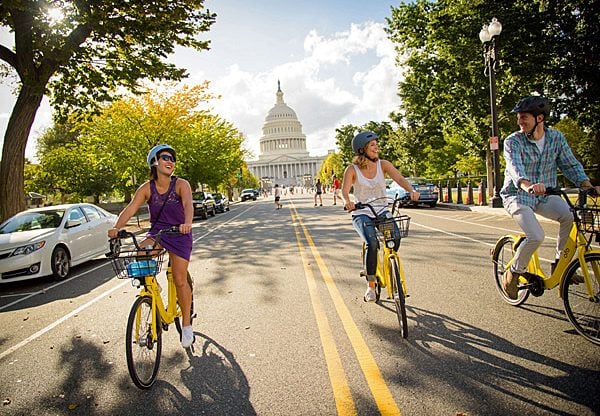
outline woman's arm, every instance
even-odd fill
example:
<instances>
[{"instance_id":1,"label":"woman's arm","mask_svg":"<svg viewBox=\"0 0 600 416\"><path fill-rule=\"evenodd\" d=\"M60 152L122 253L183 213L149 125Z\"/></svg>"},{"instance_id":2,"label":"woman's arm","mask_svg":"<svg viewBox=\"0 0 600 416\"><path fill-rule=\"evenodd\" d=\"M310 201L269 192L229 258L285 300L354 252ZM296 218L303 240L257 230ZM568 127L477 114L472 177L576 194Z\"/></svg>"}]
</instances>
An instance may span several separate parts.
<instances>
[{"instance_id":1,"label":"woman's arm","mask_svg":"<svg viewBox=\"0 0 600 416\"><path fill-rule=\"evenodd\" d=\"M381 164L384 172L385 173L404 189L409 192L411 200L418 201L420 194L413 187L404 177L393 165L392 163L386 160L381 160Z\"/></svg>"},{"instance_id":2,"label":"woman's arm","mask_svg":"<svg viewBox=\"0 0 600 416\"><path fill-rule=\"evenodd\" d=\"M121 212L118 217L114 227L108 230L108 236L111 238L115 238L119 230L126 225L130 218L136 213L140 206L148 200L150 195L150 186L149 182L144 182L136 191L133 198L130 202Z\"/></svg>"},{"instance_id":3,"label":"woman's arm","mask_svg":"<svg viewBox=\"0 0 600 416\"><path fill-rule=\"evenodd\" d=\"M350 199L349 194L350 190L356 179L356 173L353 165L349 165L346 169L344 173L342 185L342 197L344 201L344 205L345 209L349 211L354 210L354 202Z\"/></svg>"},{"instance_id":4,"label":"woman's arm","mask_svg":"<svg viewBox=\"0 0 600 416\"><path fill-rule=\"evenodd\" d=\"M193 210L192 192L191 187L188 181L184 179L178 178L177 183L176 189L182 201L183 206L184 210L185 219L185 223L180 225L180 232L183 234L187 234L191 232L192 227L194 208Z\"/></svg>"}]
</instances>

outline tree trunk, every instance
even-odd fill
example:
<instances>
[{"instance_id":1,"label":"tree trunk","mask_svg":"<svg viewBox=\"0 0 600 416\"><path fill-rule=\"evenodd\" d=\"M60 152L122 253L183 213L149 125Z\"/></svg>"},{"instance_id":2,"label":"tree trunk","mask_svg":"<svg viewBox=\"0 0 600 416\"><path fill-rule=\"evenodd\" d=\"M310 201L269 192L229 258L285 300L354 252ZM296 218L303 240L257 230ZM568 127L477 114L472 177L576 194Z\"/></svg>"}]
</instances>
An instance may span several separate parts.
<instances>
[{"instance_id":1,"label":"tree trunk","mask_svg":"<svg viewBox=\"0 0 600 416\"><path fill-rule=\"evenodd\" d=\"M43 97L43 89L32 87L23 86L20 92L8 123L7 129L5 134L0 167L0 222L25 209L26 205L24 190L24 169L26 144L38 109Z\"/></svg>"}]
</instances>

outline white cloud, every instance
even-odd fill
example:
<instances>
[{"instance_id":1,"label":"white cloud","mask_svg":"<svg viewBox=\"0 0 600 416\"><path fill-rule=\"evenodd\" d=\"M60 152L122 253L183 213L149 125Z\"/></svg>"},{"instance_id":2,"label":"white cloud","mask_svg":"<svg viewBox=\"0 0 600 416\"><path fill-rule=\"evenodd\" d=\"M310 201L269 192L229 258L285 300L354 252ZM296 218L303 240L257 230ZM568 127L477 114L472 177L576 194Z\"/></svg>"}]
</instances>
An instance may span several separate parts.
<instances>
[{"instance_id":1,"label":"white cloud","mask_svg":"<svg viewBox=\"0 0 600 416\"><path fill-rule=\"evenodd\" d=\"M256 73L247 72L236 65L229 67L222 77L212 80L211 91L224 97L213 105L215 110L223 117L230 121L247 136L247 146L257 155L265 116L276 100L276 81L280 80L286 103L295 110L306 134L309 151L314 154L324 154L335 147L335 129L343 124L350 123L360 125L372 120L377 121L386 120L390 112L396 109L399 103L396 91L401 74L395 63L395 52L393 46L386 36L382 24L369 22L362 24L352 24L349 31L339 32L329 36L322 36L312 29L306 36L304 42L304 57L300 60L283 63L275 67ZM195 77L201 78L202 74L198 73Z\"/></svg>"},{"instance_id":2,"label":"white cloud","mask_svg":"<svg viewBox=\"0 0 600 416\"><path fill-rule=\"evenodd\" d=\"M234 124L247 138L246 147L257 156L264 118L276 99L277 80L280 80L286 103L296 111L307 139L307 146L311 154L322 155L335 147L335 129L344 124L360 125L370 121L386 121L389 113L398 107L397 86L401 73L395 65L395 53L393 45L387 38L382 23L367 22L360 24L351 24L349 29L331 34L321 34L315 29L307 31L303 42L297 45L304 50L290 50L284 55L279 49L277 56L288 56L287 60L278 64L266 63L261 66L255 63L265 59L258 51L254 57L255 67L250 70L237 64L231 65L215 75L215 67L209 77L204 70L198 70L196 60L186 53L185 64L189 69L191 76L188 82L199 83L208 78L211 82L210 91L223 97L211 103L217 113ZM51 109L45 98L36 118L26 152L29 158L34 154L35 138L47 127L51 126ZM0 117L0 127L7 122L4 111Z\"/></svg>"}]
</instances>

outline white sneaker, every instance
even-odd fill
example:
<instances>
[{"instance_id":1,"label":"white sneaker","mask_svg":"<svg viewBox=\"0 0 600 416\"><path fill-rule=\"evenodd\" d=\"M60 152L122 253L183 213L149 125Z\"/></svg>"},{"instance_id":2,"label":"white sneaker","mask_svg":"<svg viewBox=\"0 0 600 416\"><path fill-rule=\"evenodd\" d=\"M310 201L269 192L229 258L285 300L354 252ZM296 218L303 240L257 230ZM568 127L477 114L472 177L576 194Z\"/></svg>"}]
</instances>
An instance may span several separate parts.
<instances>
[{"instance_id":1,"label":"white sneaker","mask_svg":"<svg viewBox=\"0 0 600 416\"><path fill-rule=\"evenodd\" d=\"M182 328L181 341L182 347L184 348L188 348L193 344L194 340L194 337L193 328L190 324L190 326L186 326Z\"/></svg>"},{"instance_id":2,"label":"white sneaker","mask_svg":"<svg viewBox=\"0 0 600 416\"><path fill-rule=\"evenodd\" d=\"M363 300L366 302L375 302L376 300L376 293L374 288L368 287L365 293Z\"/></svg>"}]
</instances>

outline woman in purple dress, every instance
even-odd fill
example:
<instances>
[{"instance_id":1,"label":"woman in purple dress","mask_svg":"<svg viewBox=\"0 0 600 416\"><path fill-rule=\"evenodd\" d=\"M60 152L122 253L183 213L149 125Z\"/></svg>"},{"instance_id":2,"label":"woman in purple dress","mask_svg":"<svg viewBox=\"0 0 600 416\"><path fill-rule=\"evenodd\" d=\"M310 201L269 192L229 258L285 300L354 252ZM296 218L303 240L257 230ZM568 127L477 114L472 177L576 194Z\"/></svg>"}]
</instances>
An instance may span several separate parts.
<instances>
[{"instance_id":1,"label":"woman in purple dress","mask_svg":"<svg viewBox=\"0 0 600 416\"><path fill-rule=\"evenodd\" d=\"M159 231L178 225L180 234L161 234L160 245L168 251L170 259L179 304L182 311L182 336L181 343L184 348L189 348L195 340L191 323L191 312L192 292L187 280L187 273L192 247L192 236L191 232L193 215L192 193L190 185L186 180L173 176L176 159L176 152L171 146L163 144L152 148L148 154L147 161L150 171L151 179L140 186L137 190L132 200L119 215L114 227L108 231L109 238L116 238L119 229L125 226L130 218L134 215L142 204L147 203L149 208L151 227L142 245L152 244L154 238Z\"/></svg>"}]
</instances>

